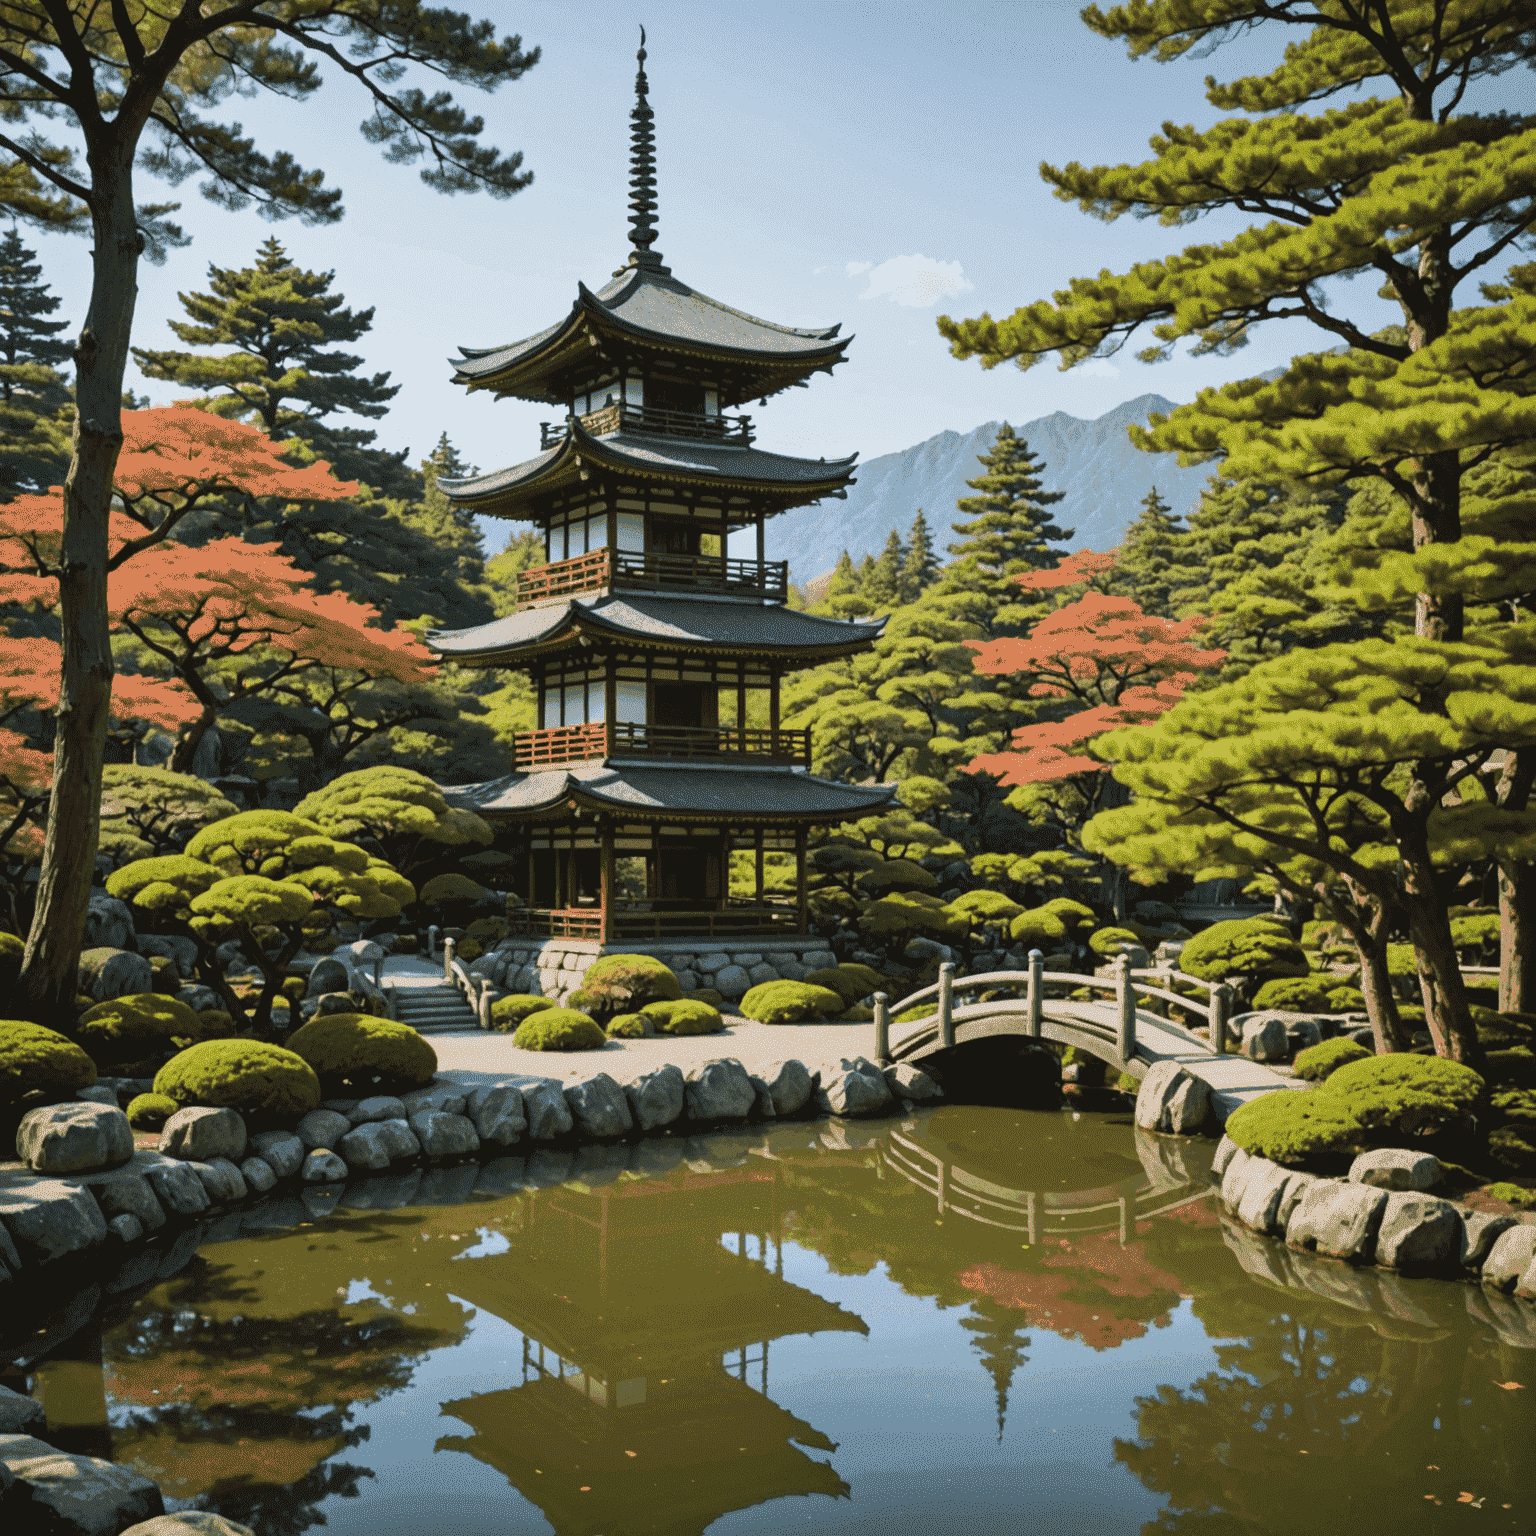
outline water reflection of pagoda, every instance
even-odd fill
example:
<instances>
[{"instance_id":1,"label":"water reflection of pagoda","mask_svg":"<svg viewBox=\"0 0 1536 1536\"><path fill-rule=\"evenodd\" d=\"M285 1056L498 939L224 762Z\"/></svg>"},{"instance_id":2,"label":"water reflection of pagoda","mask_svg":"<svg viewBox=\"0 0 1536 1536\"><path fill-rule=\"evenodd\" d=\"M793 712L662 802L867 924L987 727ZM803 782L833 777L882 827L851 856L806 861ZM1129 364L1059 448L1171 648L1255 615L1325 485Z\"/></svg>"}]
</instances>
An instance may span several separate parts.
<instances>
[{"instance_id":1,"label":"water reflection of pagoda","mask_svg":"<svg viewBox=\"0 0 1536 1536\"><path fill-rule=\"evenodd\" d=\"M728 1512L793 1495L846 1496L848 1488L829 1463L806 1452L836 1450L831 1440L768 1398L769 1349L778 1339L827 1331L868 1333L861 1319L782 1277L777 1170L771 1165L618 1185L588 1192L567 1185L528 1205L530 1225L508 1253L455 1266L453 1294L501 1318L523 1336L521 1383L447 1404L443 1411L468 1425L473 1433L439 1439L436 1449L464 1451L498 1470L566 1536L650 1532L697 1533Z\"/></svg>"}]
</instances>

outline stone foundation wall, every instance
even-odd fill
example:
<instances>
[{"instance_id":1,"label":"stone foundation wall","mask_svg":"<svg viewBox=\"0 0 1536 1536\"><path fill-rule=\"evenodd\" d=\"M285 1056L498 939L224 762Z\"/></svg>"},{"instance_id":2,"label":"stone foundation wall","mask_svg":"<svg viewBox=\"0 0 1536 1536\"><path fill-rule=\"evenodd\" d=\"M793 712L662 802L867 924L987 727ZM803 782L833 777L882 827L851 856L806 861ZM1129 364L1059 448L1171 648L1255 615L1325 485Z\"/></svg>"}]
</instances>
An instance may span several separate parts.
<instances>
[{"instance_id":1,"label":"stone foundation wall","mask_svg":"<svg viewBox=\"0 0 1536 1536\"><path fill-rule=\"evenodd\" d=\"M810 936L730 942L707 938L648 944L600 943L588 940L508 938L467 966L472 974L485 976L506 992L546 996L563 1003L581 984L587 971L601 954L647 954L659 959L676 973L685 993L702 988L713 988L729 1001L737 1001L754 985L779 979L800 980L813 971L837 965L836 957L823 939Z\"/></svg>"}]
</instances>

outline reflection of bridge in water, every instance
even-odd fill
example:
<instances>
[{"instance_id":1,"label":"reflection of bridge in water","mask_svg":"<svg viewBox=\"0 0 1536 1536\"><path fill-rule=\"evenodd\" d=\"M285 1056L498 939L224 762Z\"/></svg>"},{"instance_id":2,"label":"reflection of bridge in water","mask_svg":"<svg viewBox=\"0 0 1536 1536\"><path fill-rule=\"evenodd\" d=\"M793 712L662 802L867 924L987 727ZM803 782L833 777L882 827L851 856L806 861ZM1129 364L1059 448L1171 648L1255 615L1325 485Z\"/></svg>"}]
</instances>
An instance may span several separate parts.
<instances>
[{"instance_id":1,"label":"reflection of bridge in water","mask_svg":"<svg viewBox=\"0 0 1536 1536\"><path fill-rule=\"evenodd\" d=\"M1030 1244L1084 1235L1118 1226L1121 1245L1129 1243L1138 1223L1210 1196L1210 1185L1205 1172L1186 1168L1179 1148L1166 1146L1145 1133L1138 1133L1137 1146L1143 1166L1141 1174L1113 1184L1069 1192L1018 1189L993 1182L933 1153L908 1136L893 1131L881 1152L883 1162L934 1197L939 1215L954 1214L980 1224L1022 1234Z\"/></svg>"}]
</instances>

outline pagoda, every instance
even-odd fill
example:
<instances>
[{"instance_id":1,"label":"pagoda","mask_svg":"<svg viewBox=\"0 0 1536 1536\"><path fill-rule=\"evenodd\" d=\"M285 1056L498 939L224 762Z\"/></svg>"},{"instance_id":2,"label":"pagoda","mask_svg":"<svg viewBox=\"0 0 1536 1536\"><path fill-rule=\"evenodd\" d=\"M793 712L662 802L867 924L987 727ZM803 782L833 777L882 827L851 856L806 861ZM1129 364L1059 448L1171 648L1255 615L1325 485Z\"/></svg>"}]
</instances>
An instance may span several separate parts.
<instances>
[{"instance_id":1,"label":"pagoda","mask_svg":"<svg viewBox=\"0 0 1536 1536\"><path fill-rule=\"evenodd\" d=\"M456 509L538 525L548 562L517 576L515 611L484 626L429 635L434 653L461 666L525 670L536 688L538 729L517 736L507 776L446 791L451 801L521 835L519 931L530 938L579 940L584 948L789 937L807 934L806 850L809 827L859 817L890 803L894 786L841 784L811 774L811 732L781 725L780 688L786 674L865 650L882 633L883 621L849 623L789 609L787 563L765 559L765 522L777 513L847 493L856 456L828 461L785 456L755 447L751 419L732 410L804 383L844 360L840 327L798 329L771 323L711 299L675 277L657 249L654 139L642 34L632 116L630 255L611 281L595 293L583 284L567 316L512 345L461 349L453 377L468 389L559 406L564 419L544 425L537 456L489 474L437 482ZM765 860L793 853L794 894L766 890ZM750 876L752 895L731 896L731 855ZM732 556L729 539L754 530L755 559Z\"/></svg>"}]
</instances>

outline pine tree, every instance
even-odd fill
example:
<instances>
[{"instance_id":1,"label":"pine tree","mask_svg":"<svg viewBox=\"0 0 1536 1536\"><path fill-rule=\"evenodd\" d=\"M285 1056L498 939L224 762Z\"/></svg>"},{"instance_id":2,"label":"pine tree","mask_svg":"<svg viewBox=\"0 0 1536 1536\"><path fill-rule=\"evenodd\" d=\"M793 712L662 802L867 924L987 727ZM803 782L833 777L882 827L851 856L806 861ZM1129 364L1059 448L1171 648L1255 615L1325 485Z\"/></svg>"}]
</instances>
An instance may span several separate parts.
<instances>
[{"instance_id":1,"label":"pine tree","mask_svg":"<svg viewBox=\"0 0 1536 1536\"><path fill-rule=\"evenodd\" d=\"M1135 601L1146 615L1171 619L1171 593L1182 572L1182 547L1187 531L1177 519L1169 516L1171 508L1153 485L1141 504L1143 510L1128 530L1117 552L1116 591Z\"/></svg>"},{"instance_id":2,"label":"pine tree","mask_svg":"<svg viewBox=\"0 0 1536 1536\"><path fill-rule=\"evenodd\" d=\"M958 499L957 508L970 516L970 521L951 525L960 540L948 548L961 564L979 565L996 574L1013 575L1025 569L1049 569L1060 556L1049 546L1069 542L1075 531L1058 527L1046 509L1064 499L1064 493L1042 490L1043 464L1006 421L1000 428L992 449L978 457L986 472L966 482L978 495Z\"/></svg>"},{"instance_id":3,"label":"pine tree","mask_svg":"<svg viewBox=\"0 0 1536 1536\"><path fill-rule=\"evenodd\" d=\"M897 531L892 529L880 556L872 562L862 581L863 592L872 612L885 612L902 601L901 588L901 576L906 562L907 552Z\"/></svg>"},{"instance_id":4,"label":"pine tree","mask_svg":"<svg viewBox=\"0 0 1536 1536\"><path fill-rule=\"evenodd\" d=\"M298 435L344 479L362 478L388 496L415 496L421 491L403 452L391 454L370 447L377 435L373 430L336 425L327 419L339 412L375 419L384 417L400 386L389 384L390 373L357 374L363 357L339 350L339 345L356 341L372 329L374 309L353 312L331 288L336 273L304 271L291 260L280 242L270 237L260 246L255 265L239 269L209 268L211 293L178 294L191 322L169 321L170 328L181 341L197 348L233 348L217 353L132 349L144 375L209 392L204 407L229 419L254 420L274 441Z\"/></svg>"},{"instance_id":5,"label":"pine tree","mask_svg":"<svg viewBox=\"0 0 1536 1536\"><path fill-rule=\"evenodd\" d=\"M903 604L915 601L938 577L939 563L935 554L931 535L922 509L918 509L914 518L907 543L907 552L900 579L900 599Z\"/></svg>"},{"instance_id":6,"label":"pine tree","mask_svg":"<svg viewBox=\"0 0 1536 1536\"><path fill-rule=\"evenodd\" d=\"M1002 1442L1009 1396L1014 1374L1020 1365L1027 1363L1026 1347L1032 1342L1024 1332L1027 1322L1018 1312L1003 1306L988 1296L970 1301L971 1315L961 1318L960 1324L972 1337L972 1344L993 1381L997 1415L997 1441Z\"/></svg>"},{"instance_id":7,"label":"pine tree","mask_svg":"<svg viewBox=\"0 0 1536 1536\"><path fill-rule=\"evenodd\" d=\"M22 491L40 492L63 481L69 460L69 431L66 419L72 401L68 380L57 370L71 359L71 344L56 338L69 322L46 320L63 302L41 280L42 268L13 227L0 242L0 500Z\"/></svg>"}]
</instances>

